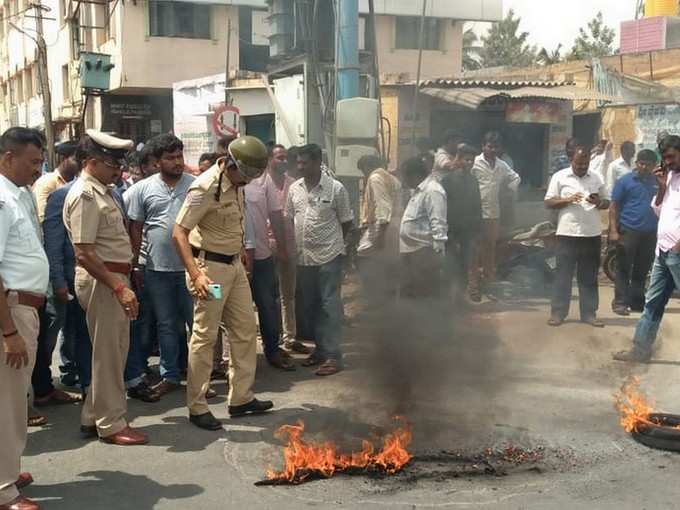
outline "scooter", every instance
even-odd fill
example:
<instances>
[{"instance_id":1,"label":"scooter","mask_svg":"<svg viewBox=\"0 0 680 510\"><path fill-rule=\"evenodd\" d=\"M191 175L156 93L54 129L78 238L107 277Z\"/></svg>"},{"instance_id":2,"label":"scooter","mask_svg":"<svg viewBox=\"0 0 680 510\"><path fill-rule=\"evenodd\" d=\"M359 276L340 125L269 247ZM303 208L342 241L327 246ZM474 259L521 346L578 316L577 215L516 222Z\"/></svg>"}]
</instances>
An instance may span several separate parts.
<instances>
[{"instance_id":1,"label":"scooter","mask_svg":"<svg viewBox=\"0 0 680 510\"><path fill-rule=\"evenodd\" d=\"M556 261L555 249L556 231L555 226L550 222L544 222L536 225L531 228L513 232L500 251L501 255L497 270L498 281L505 282L508 288L503 292L507 296L508 292L514 297L522 296L527 297L543 297L547 295L555 277Z\"/></svg>"}]
</instances>

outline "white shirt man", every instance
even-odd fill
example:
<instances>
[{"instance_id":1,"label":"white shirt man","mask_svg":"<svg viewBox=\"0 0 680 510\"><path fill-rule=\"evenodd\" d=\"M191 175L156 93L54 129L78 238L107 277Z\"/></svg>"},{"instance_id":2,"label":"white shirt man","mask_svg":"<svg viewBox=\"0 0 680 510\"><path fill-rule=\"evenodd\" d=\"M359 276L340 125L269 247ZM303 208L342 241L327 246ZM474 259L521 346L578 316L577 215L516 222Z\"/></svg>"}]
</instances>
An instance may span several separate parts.
<instances>
[{"instance_id":1,"label":"white shirt man","mask_svg":"<svg viewBox=\"0 0 680 510\"><path fill-rule=\"evenodd\" d=\"M598 174L590 171L583 177L575 176L571 166L554 174L550 182L545 198L547 200L554 198L565 198L579 194L583 196L582 200L559 210L556 235L560 236L579 237L591 237L600 236L602 232L601 215L595 206L586 200L591 194L598 194L604 199L609 197L602 179Z\"/></svg>"},{"instance_id":2,"label":"white shirt man","mask_svg":"<svg viewBox=\"0 0 680 510\"><path fill-rule=\"evenodd\" d=\"M600 175L589 170L590 154L587 148L579 147L576 152L572 161L572 166L553 175L544 200L547 207L558 211L557 242L557 266L552 301L551 317L547 324L554 326L560 326L568 315L572 293L572 281L576 273L579 287L580 315L581 321L595 327L604 327L603 323L595 317L599 304L598 276L600 260L602 226L599 209L606 209L610 206L605 185Z\"/></svg>"},{"instance_id":3,"label":"white shirt man","mask_svg":"<svg viewBox=\"0 0 680 510\"><path fill-rule=\"evenodd\" d=\"M622 157L611 163L608 169L606 183L609 196L613 190L616 183L620 178L627 174L632 172L633 168L632 164L630 164Z\"/></svg>"},{"instance_id":4,"label":"white shirt man","mask_svg":"<svg viewBox=\"0 0 680 510\"><path fill-rule=\"evenodd\" d=\"M618 180L625 175L632 172L634 167L633 159L634 159L636 152L636 148L634 142L627 141L622 143L620 149L621 153L621 157L614 161L608 166L605 181L608 193L611 196L615 185Z\"/></svg>"},{"instance_id":5,"label":"white shirt man","mask_svg":"<svg viewBox=\"0 0 680 510\"><path fill-rule=\"evenodd\" d=\"M20 474L20 462L27 438L27 394L35 361L39 328L38 310L44 305L49 279L48 261L42 245L36 207L32 194L26 187L38 176L42 162L42 137L37 131L19 127L11 128L0 137L0 242L0 292L3 342L0 346L0 427L3 435L0 444L0 507L38 510L38 505L20 495L15 484Z\"/></svg>"},{"instance_id":6,"label":"white shirt man","mask_svg":"<svg viewBox=\"0 0 680 510\"><path fill-rule=\"evenodd\" d=\"M428 175L423 161L413 160L404 166L403 172L405 186L413 188L413 193L405 209L400 228L400 252L403 266L401 281L401 293L405 298L427 298L438 297L441 290L441 276L442 262L448 235L446 192L434 175Z\"/></svg>"},{"instance_id":7,"label":"white shirt man","mask_svg":"<svg viewBox=\"0 0 680 510\"><path fill-rule=\"evenodd\" d=\"M402 219L400 231L400 253L411 253L426 248L430 248L437 253L443 253L448 239L447 208L445 191L434 176L429 176L417 186L406 207Z\"/></svg>"},{"instance_id":8,"label":"white shirt man","mask_svg":"<svg viewBox=\"0 0 680 510\"><path fill-rule=\"evenodd\" d=\"M508 164L500 158L496 157L492 166L482 153L476 158L472 172L479 182L480 192L482 200L482 213L484 219L492 219L496 220L500 218L500 193L504 186L516 193L522 180L520 176L510 168Z\"/></svg>"}]
</instances>

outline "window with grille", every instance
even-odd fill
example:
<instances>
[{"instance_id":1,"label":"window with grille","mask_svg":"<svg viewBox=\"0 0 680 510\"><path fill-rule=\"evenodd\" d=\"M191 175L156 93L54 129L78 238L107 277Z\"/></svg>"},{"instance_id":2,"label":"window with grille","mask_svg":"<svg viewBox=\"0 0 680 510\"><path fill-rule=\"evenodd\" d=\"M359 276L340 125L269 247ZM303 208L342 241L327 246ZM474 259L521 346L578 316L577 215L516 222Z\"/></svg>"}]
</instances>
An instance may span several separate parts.
<instances>
[{"instance_id":1,"label":"window with grille","mask_svg":"<svg viewBox=\"0 0 680 510\"><path fill-rule=\"evenodd\" d=\"M159 0L149 0L149 27L151 36L207 39L211 39L211 9L210 5L188 3Z\"/></svg>"}]
</instances>

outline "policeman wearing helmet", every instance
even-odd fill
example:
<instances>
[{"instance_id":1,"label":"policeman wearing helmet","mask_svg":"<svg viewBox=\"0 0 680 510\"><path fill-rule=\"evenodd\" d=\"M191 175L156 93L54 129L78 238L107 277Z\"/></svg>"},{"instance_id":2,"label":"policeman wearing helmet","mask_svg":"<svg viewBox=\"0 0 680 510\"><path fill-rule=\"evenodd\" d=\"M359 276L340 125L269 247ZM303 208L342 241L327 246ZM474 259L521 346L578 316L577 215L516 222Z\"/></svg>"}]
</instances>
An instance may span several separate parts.
<instances>
[{"instance_id":1,"label":"policeman wearing helmet","mask_svg":"<svg viewBox=\"0 0 680 510\"><path fill-rule=\"evenodd\" d=\"M229 332L230 355L229 386L229 412L232 417L265 412L273 407L273 402L256 400L253 391L256 367L256 325L249 282L240 255L243 249L245 211L243 186L264 173L268 159L267 148L258 138L243 135L230 143L228 153L195 180L177 217L173 233L173 240L185 267L188 287L194 298L194 323L189 348L187 387L187 403L191 423L203 429L218 430L223 426L211 413L205 396L209 386L214 347L220 323L224 322Z\"/></svg>"}]
</instances>

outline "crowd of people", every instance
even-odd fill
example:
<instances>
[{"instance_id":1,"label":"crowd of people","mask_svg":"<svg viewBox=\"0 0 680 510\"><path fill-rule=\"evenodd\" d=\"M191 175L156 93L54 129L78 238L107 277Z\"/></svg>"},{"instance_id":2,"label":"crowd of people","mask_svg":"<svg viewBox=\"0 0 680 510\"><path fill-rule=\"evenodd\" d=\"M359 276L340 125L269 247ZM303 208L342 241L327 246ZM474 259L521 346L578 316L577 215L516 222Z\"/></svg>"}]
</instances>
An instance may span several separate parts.
<instances>
[{"instance_id":1,"label":"crowd of people","mask_svg":"<svg viewBox=\"0 0 680 510\"><path fill-rule=\"evenodd\" d=\"M0 137L0 316L5 357L0 364L0 402L5 439L0 444L0 510L39 508L18 491L33 480L19 468L29 426L42 426L48 419L37 410L82 400L81 435L117 445L145 445L149 439L126 421L127 397L151 403L185 387L190 424L215 431L223 426L210 411L211 380L225 378L228 383L228 410L231 417L267 412L274 404L254 396L258 330L267 364L281 371L297 370L292 352L305 355L302 366L313 367L317 376L332 376L344 369L341 345L343 314L341 292L347 251L354 248L365 295L375 307L389 299L431 299L457 306L478 304L496 279L498 241L521 181L498 133L486 133L480 151L456 133L446 133L440 149L407 160L393 173L379 156L362 156L357 165L366 177L357 222L347 189L324 162L321 148L314 144L288 148L247 136L219 141L216 152L202 155L195 170L185 164L182 141L172 134L161 134L135 150L133 142L90 129L78 142L57 145L58 167L42 175L45 145L39 131L12 127ZM560 327L568 316L574 275L579 285L580 321L600 328L598 276L604 223L601 211L609 210L608 238L619 259L612 310L619 315L642 312L631 350L615 354L615 360L648 362L665 308L680 278L680 137L661 135L658 153L623 143L620 159L612 160L612 145L602 141L594 150L573 138L566 145L565 167L552 175L545 198L546 207L555 212L557 257L549 326ZM58 345L61 386L80 388L80 395L55 387L51 363ZM148 364L156 350L160 360L158 374ZM360 234L355 247L349 242L357 226ZM647 277L653 262L651 281L646 292Z\"/></svg>"}]
</instances>

